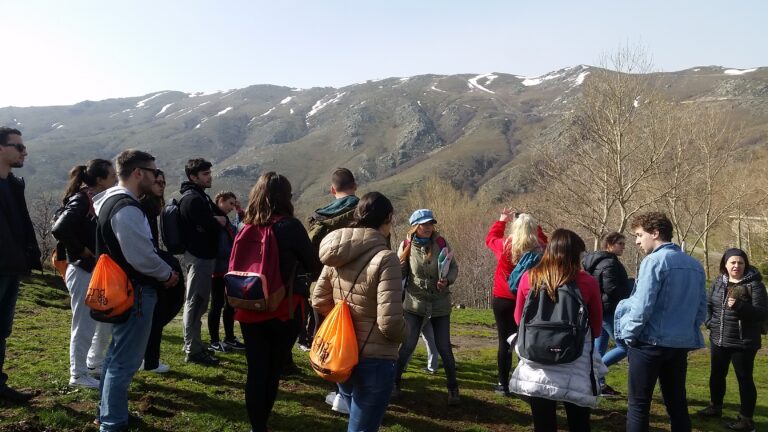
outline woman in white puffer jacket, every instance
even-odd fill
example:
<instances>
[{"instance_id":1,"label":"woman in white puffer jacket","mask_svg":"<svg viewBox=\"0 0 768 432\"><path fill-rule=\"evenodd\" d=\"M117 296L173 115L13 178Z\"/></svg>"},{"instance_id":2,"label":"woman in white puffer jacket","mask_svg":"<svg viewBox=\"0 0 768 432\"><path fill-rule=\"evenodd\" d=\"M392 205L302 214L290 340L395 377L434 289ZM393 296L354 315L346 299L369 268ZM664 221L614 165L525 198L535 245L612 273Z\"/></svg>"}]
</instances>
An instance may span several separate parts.
<instances>
[{"instance_id":1,"label":"woman in white puffer jacket","mask_svg":"<svg viewBox=\"0 0 768 432\"><path fill-rule=\"evenodd\" d=\"M515 312L515 321L520 325L526 299L530 293L550 296L556 299L557 288L569 283L575 283L587 309L590 332L585 339L581 355L573 362L562 364L542 364L528 360L519 355L520 361L510 380L510 392L529 396L536 432L557 432L556 410L557 402L562 401L566 408L569 430L582 432L590 430L590 410L597 405L597 396L599 392L598 378L608 372L598 354L594 355L593 338L600 335L602 328L602 305L599 287L595 279L581 269L580 256L585 250L585 244L577 234L565 229L557 229L552 234L539 264L524 274L519 283Z\"/></svg>"}]
</instances>

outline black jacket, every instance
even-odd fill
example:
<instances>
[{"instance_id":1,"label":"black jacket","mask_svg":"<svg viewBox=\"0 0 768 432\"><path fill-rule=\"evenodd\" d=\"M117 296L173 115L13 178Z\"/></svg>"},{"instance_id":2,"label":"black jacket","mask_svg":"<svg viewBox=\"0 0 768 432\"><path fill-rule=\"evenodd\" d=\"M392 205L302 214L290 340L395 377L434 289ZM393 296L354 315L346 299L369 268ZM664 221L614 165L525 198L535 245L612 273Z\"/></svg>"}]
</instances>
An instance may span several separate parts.
<instances>
[{"instance_id":1,"label":"black jacket","mask_svg":"<svg viewBox=\"0 0 768 432\"><path fill-rule=\"evenodd\" d=\"M319 259L318 252L311 242L305 228L298 219L291 217L285 217L273 224L273 231L278 244L280 269L283 280L287 283L290 277L291 270L296 266L296 276L294 280L294 293L309 297L309 282L316 280L319 276L323 266Z\"/></svg>"},{"instance_id":2,"label":"black jacket","mask_svg":"<svg viewBox=\"0 0 768 432\"><path fill-rule=\"evenodd\" d=\"M178 202L181 219L181 227L187 251L195 257L203 259L215 259L218 251L218 238L221 226L213 216L224 216L202 188L189 181L184 181L181 186L182 199Z\"/></svg>"},{"instance_id":3,"label":"black jacket","mask_svg":"<svg viewBox=\"0 0 768 432\"><path fill-rule=\"evenodd\" d=\"M582 259L582 267L598 281L600 288L604 313L613 313L619 301L629 297L632 288L625 268L616 255L612 253L604 251L596 251L588 254Z\"/></svg>"},{"instance_id":4,"label":"black jacket","mask_svg":"<svg viewBox=\"0 0 768 432\"><path fill-rule=\"evenodd\" d=\"M81 191L72 196L67 202L62 213L55 222L52 231L53 236L58 240L65 249L67 262L80 267L89 272L93 271L96 261L94 257L85 258L81 257L86 247L94 254L96 249L96 239L97 219L95 213L92 209L92 202L86 191Z\"/></svg>"},{"instance_id":5,"label":"black jacket","mask_svg":"<svg viewBox=\"0 0 768 432\"><path fill-rule=\"evenodd\" d=\"M14 202L8 203L0 198L0 275L25 275L30 273L32 269L42 270L41 259L41 254L24 196L25 185L23 180L16 177L10 172L8 178ZM23 228L22 232L14 232L8 217L10 209L6 206L12 206L19 212L22 219Z\"/></svg>"},{"instance_id":6,"label":"black jacket","mask_svg":"<svg viewBox=\"0 0 768 432\"><path fill-rule=\"evenodd\" d=\"M728 283L727 275L719 275L713 282L708 301L708 312L706 327L710 329L710 338L711 342L721 347L755 350L761 348L761 332L762 322L768 318L768 296L759 271L754 266L746 270L743 280L737 284ZM737 300L733 307L729 308L726 303L732 289Z\"/></svg>"}]
</instances>

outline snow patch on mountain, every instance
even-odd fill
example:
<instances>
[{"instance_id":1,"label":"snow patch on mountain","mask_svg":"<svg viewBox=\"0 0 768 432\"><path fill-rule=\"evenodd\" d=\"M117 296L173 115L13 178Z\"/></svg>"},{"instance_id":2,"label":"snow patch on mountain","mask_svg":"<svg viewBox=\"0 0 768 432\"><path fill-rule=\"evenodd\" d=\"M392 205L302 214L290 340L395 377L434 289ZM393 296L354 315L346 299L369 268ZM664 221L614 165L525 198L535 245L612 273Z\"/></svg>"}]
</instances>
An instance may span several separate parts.
<instances>
[{"instance_id":1,"label":"snow patch on mountain","mask_svg":"<svg viewBox=\"0 0 768 432\"><path fill-rule=\"evenodd\" d=\"M145 106L145 104L151 100L168 93L170 93L169 91L165 91L153 95L148 98L145 99L140 101L136 104L136 108L141 108Z\"/></svg>"},{"instance_id":2,"label":"snow patch on mountain","mask_svg":"<svg viewBox=\"0 0 768 432\"><path fill-rule=\"evenodd\" d=\"M329 99L323 98L317 101L313 106L310 112L306 116L307 119L312 116L316 114L325 107L330 104L338 102L347 92L342 92L337 94L333 98Z\"/></svg>"},{"instance_id":3,"label":"snow patch on mountain","mask_svg":"<svg viewBox=\"0 0 768 432\"><path fill-rule=\"evenodd\" d=\"M574 85L577 86L581 85L586 77L586 76L590 74L589 70L585 72L582 72L578 75L574 81Z\"/></svg>"},{"instance_id":4,"label":"snow patch on mountain","mask_svg":"<svg viewBox=\"0 0 768 432\"><path fill-rule=\"evenodd\" d=\"M154 116L157 117L164 113L167 109L171 107L174 103L170 103L162 107L160 111Z\"/></svg>"},{"instance_id":5,"label":"snow patch on mountain","mask_svg":"<svg viewBox=\"0 0 768 432\"><path fill-rule=\"evenodd\" d=\"M751 69L742 69L744 70L736 69L729 69L724 71L723 73L727 75L742 75L748 73L753 72L757 70L757 68L753 68Z\"/></svg>"},{"instance_id":6,"label":"snow patch on mountain","mask_svg":"<svg viewBox=\"0 0 768 432\"><path fill-rule=\"evenodd\" d=\"M228 107L223 110L217 113L214 117L217 117L225 114L234 108L232 107Z\"/></svg>"},{"instance_id":7,"label":"snow patch on mountain","mask_svg":"<svg viewBox=\"0 0 768 432\"><path fill-rule=\"evenodd\" d=\"M485 83L486 86L490 84L494 79L498 77L497 75L493 75L493 73L488 73L486 74L482 74L468 80L469 85L470 83L470 88L474 87L480 90L493 94L495 94L495 92L488 89L482 85L480 85L477 81L484 78L488 80Z\"/></svg>"},{"instance_id":8,"label":"snow patch on mountain","mask_svg":"<svg viewBox=\"0 0 768 432\"><path fill-rule=\"evenodd\" d=\"M289 96L281 100L280 104L285 104L291 101L294 98L291 96Z\"/></svg>"},{"instance_id":9,"label":"snow patch on mountain","mask_svg":"<svg viewBox=\"0 0 768 432\"><path fill-rule=\"evenodd\" d=\"M438 88L436 88L436 84L430 87L431 90L443 93L445 93L447 92Z\"/></svg>"}]
</instances>

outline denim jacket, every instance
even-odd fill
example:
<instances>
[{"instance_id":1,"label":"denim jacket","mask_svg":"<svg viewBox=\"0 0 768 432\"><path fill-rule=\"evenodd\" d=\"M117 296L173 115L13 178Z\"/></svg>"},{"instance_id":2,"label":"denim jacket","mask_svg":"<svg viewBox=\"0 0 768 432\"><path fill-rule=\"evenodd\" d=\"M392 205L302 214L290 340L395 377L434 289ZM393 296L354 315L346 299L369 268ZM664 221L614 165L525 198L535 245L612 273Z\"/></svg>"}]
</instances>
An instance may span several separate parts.
<instances>
[{"instance_id":1,"label":"denim jacket","mask_svg":"<svg viewBox=\"0 0 768 432\"><path fill-rule=\"evenodd\" d=\"M639 272L636 285L630 297L620 302L617 307L615 317L616 339L623 339L631 345L637 342L666 347L698 349L704 347L704 341L700 327L706 317L707 305L704 270L699 262L682 251L676 244L664 243L658 247L642 261Z\"/></svg>"}]
</instances>

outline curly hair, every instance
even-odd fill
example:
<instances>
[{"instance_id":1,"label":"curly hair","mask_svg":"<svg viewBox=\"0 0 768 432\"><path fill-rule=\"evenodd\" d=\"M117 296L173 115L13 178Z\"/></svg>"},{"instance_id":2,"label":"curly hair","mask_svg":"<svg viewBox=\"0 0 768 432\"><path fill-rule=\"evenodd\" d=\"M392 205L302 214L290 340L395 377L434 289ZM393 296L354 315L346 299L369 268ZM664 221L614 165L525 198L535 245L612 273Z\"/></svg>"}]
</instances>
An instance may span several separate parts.
<instances>
[{"instance_id":1,"label":"curly hair","mask_svg":"<svg viewBox=\"0 0 768 432\"><path fill-rule=\"evenodd\" d=\"M638 215L633 218L630 226L632 230L639 228L641 228L648 233L658 232L660 240L666 242L671 241L673 236L673 227L671 222L663 212L647 212Z\"/></svg>"}]
</instances>

